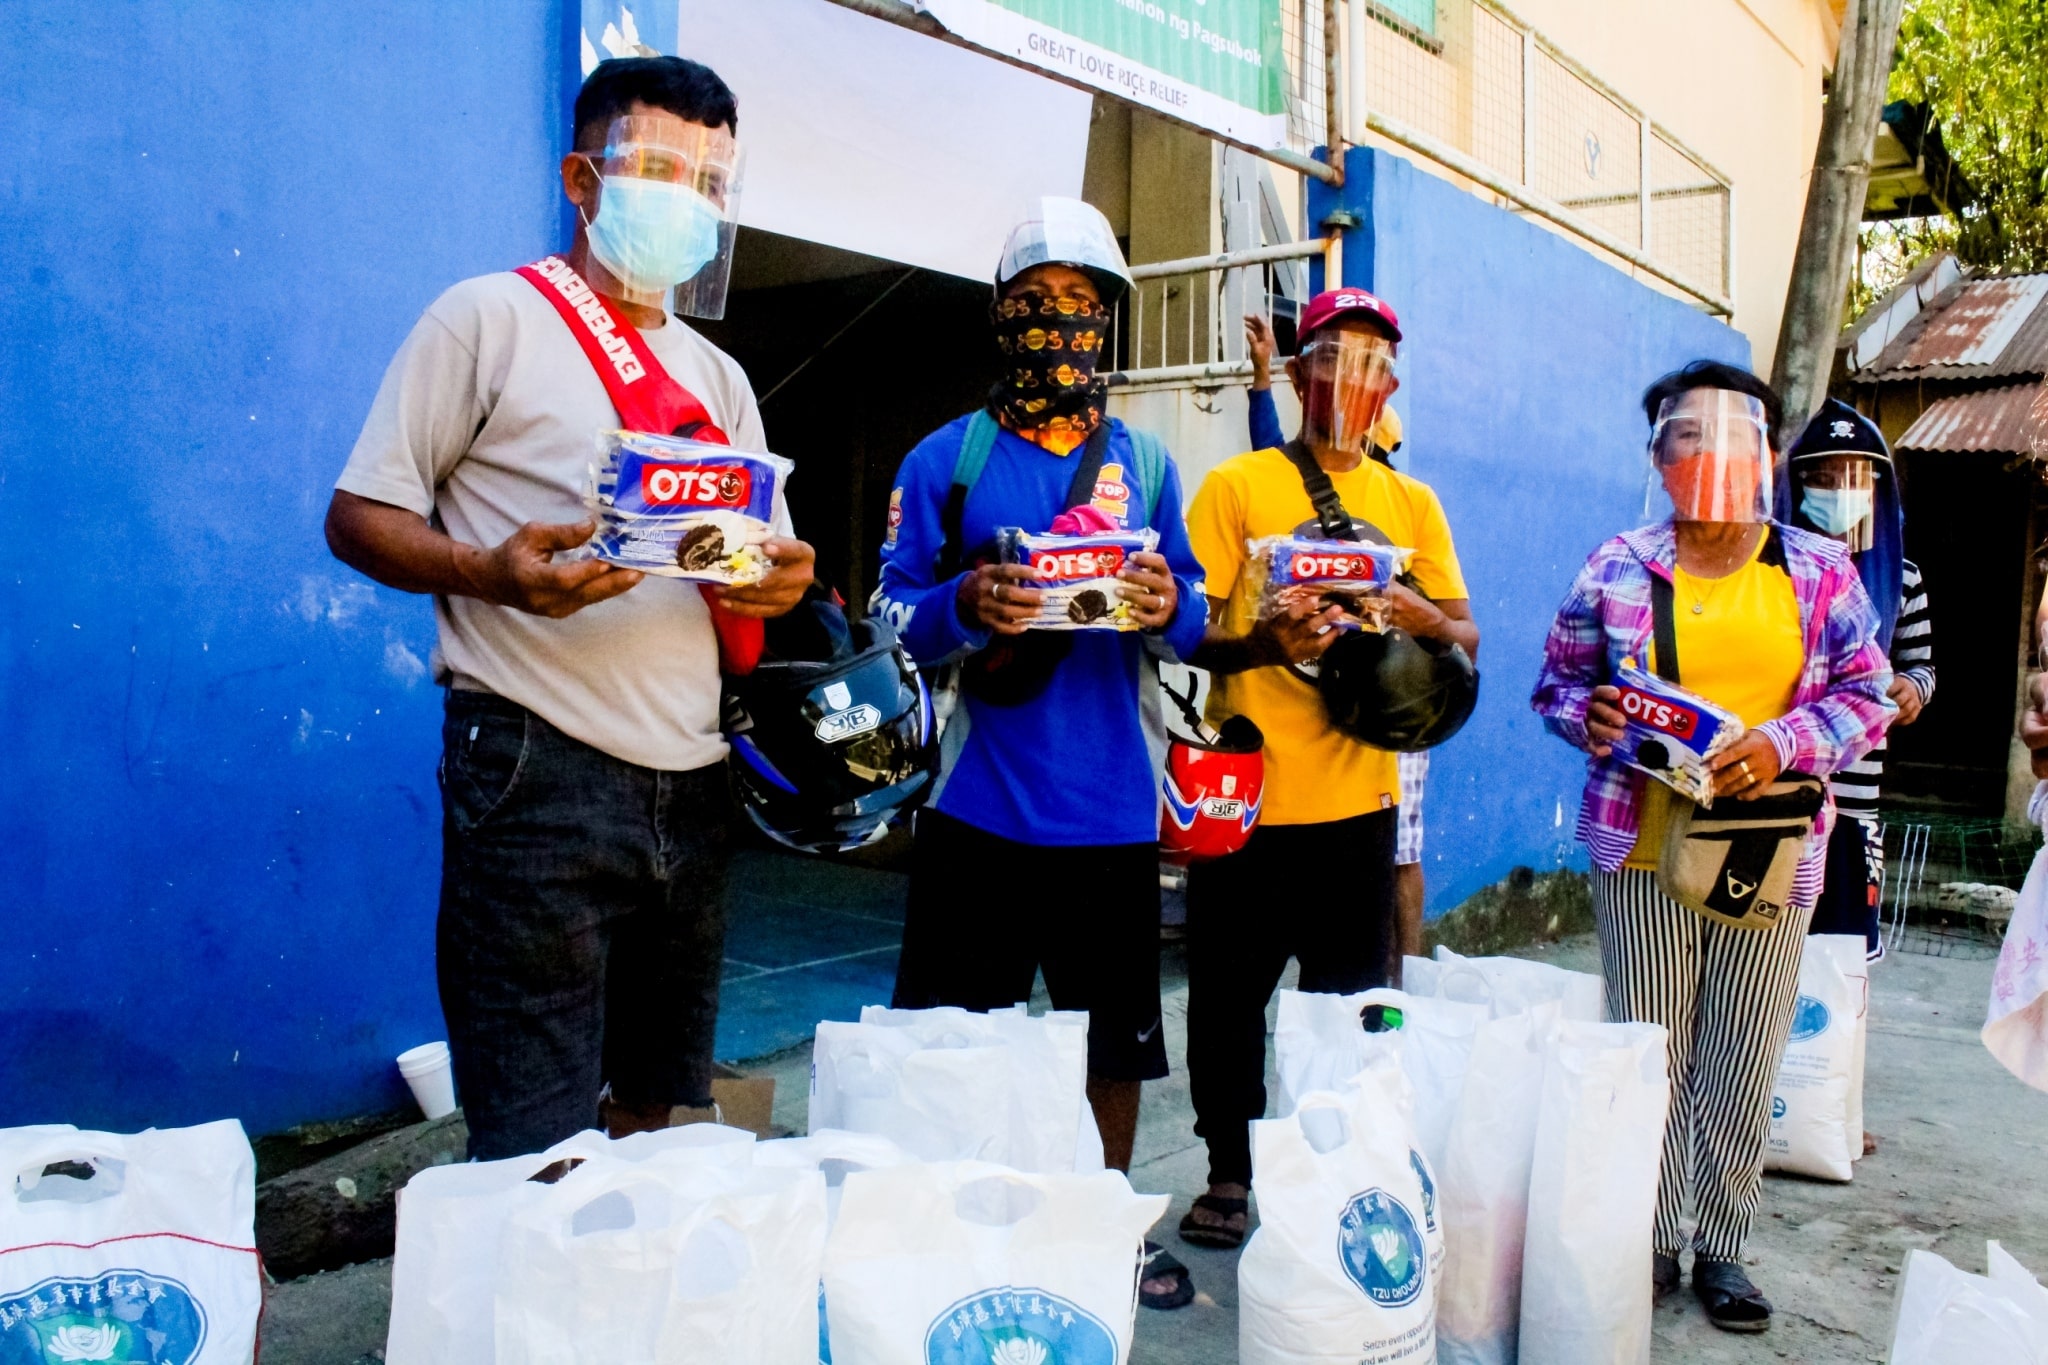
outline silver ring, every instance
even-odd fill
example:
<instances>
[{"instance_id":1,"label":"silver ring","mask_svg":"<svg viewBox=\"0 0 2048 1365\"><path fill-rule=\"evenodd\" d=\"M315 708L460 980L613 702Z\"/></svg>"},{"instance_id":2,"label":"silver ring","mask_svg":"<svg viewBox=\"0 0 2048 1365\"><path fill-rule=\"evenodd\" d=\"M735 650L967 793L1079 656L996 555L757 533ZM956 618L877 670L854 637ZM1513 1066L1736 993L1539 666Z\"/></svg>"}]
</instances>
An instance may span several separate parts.
<instances>
[{"instance_id":1,"label":"silver ring","mask_svg":"<svg viewBox=\"0 0 2048 1365\"><path fill-rule=\"evenodd\" d=\"M1003 604L1005 600L1003 594L1005 583L999 580L994 586L992 593L993 599L999 604Z\"/></svg>"}]
</instances>

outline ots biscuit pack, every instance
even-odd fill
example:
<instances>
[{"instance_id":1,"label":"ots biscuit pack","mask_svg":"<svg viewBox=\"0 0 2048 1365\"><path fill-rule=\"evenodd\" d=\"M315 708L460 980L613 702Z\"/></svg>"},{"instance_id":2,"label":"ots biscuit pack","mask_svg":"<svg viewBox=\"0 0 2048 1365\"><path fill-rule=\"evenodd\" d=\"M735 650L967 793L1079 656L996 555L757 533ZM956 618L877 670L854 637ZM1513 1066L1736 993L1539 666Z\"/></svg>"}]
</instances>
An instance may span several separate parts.
<instances>
[{"instance_id":1,"label":"ots biscuit pack","mask_svg":"<svg viewBox=\"0 0 2048 1365\"><path fill-rule=\"evenodd\" d=\"M1621 695L1617 703L1625 718L1624 735L1613 746L1614 756L1661 781L1705 808L1712 802L1709 761L1742 736L1745 728L1738 715L1639 668L1633 659L1625 659L1613 679Z\"/></svg>"},{"instance_id":2,"label":"ots biscuit pack","mask_svg":"<svg viewBox=\"0 0 2048 1365\"><path fill-rule=\"evenodd\" d=\"M1252 559L1250 581L1258 593L1257 616L1268 620L1288 612L1296 603L1305 603L1310 612L1336 606L1342 610L1342 629L1384 629L1388 587L1405 568L1414 551L1399 547L1293 536L1269 536L1247 542Z\"/></svg>"},{"instance_id":3,"label":"ots biscuit pack","mask_svg":"<svg viewBox=\"0 0 2048 1365\"><path fill-rule=\"evenodd\" d=\"M598 524L588 552L606 562L660 576L731 585L757 582L770 565L759 546L772 532L782 485L794 467L790 461L771 454L739 451L726 446L647 433L612 431L598 437L599 461L593 468L585 500Z\"/></svg>"},{"instance_id":4,"label":"ots biscuit pack","mask_svg":"<svg viewBox=\"0 0 2048 1365\"><path fill-rule=\"evenodd\" d=\"M1032 534L1015 527L1004 527L996 533L1002 563L1030 565L1034 574L1023 586L1045 594L1038 616L1027 624L1030 629L1057 630L1136 630L1142 627L1132 615L1131 604L1117 594L1119 572L1130 555L1155 549L1159 535L1151 529L1078 535Z\"/></svg>"}]
</instances>

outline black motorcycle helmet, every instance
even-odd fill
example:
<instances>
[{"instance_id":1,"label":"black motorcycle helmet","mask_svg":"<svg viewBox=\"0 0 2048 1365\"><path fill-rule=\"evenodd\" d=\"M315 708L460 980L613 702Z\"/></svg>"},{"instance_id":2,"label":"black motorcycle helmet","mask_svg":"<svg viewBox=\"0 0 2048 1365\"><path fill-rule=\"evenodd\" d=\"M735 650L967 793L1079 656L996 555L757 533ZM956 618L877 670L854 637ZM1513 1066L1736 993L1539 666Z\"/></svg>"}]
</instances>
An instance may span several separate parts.
<instances>
[{"instance_id":1,"label":"black motorcycle helmet","mask_svg":"<svg viewBox=\"0 0 2048 1365\"><path fill-rule=\"evenodd\" d=\"M1331 645L1321 658L1317 684L1332 723L1343 732L1375 748L1399 752L1421 751L1437 746L1452 737L1468 720L1476 705L1479 682L1477 669L1462 646L1418 639L1395 627L1381 632L1351 631Z\"/></svg>"},{"instance_id":2,"label":"black motorcycle helmet","mask_svg":"<svg viewBox=\"0 0 2048 1365\"><path fill-rule=\"evenodd\" d=\"M810 853L844 852L873 842L929 797L939 768L937 728L929 692L889 626L876 617L849 624L835 599L815 593L788 616L770 623L765 656L751 674L725 679L724 726L731 748L729 771L738 802L761 831L784 846Z\"/></svg>"}]
</instances>

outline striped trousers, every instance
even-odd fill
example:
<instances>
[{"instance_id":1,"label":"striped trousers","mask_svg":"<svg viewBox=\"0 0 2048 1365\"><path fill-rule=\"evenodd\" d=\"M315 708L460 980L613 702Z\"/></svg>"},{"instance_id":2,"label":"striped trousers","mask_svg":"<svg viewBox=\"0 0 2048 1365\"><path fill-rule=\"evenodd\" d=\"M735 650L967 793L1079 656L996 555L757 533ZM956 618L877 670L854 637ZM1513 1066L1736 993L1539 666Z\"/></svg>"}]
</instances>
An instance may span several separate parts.
<instances>
[{"instance_id":1,"label":"striped trousers","mask_svg":"<svg viewBox=\"0 0 2048 1365\"><path fill-rule=\"evenodd\" d=\"M1773 1083L1787 1041L1810 908L1798 908L1767 930L1736 929L1699 915L1660 892L1654 870L1625 869L1591 874L1609 1018L1618 1021L1658 1023L1667 1028L1670 1101L1659 1184L1655 1232L1656 1250L1675 1256L1685 1247L1682 1218L1689 1186L1694 1198L1698 1227L1692 1245L1698 1255L1717 1260L1739 1260L1760 1201Z\"/></svg>"}]
</instances>

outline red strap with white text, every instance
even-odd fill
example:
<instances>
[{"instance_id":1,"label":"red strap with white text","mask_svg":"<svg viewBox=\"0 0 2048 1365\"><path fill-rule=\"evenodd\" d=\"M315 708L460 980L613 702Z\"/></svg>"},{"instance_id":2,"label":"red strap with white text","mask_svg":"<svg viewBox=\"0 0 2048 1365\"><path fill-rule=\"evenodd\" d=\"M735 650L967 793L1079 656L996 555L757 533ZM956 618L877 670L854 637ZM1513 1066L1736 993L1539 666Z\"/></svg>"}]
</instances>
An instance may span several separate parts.
<instances>
[{"instance_id":1,"label":"red strap with white text","mask_svg":"<svg viewBox=\"0 0 2048 1365\"><path fill-rule=\"evenodd\" d=\"M552 256L517 269L560 314L604 385L625 429L681 437L725 446L731 443L699 399L669 375L634 327L620 324L606 303L564 259ZM752 672L763 649L763 622L735 615L723 607L711 585L700 585L718 639L722 670L733 675Z\"/></svg>"}]
</instances>

